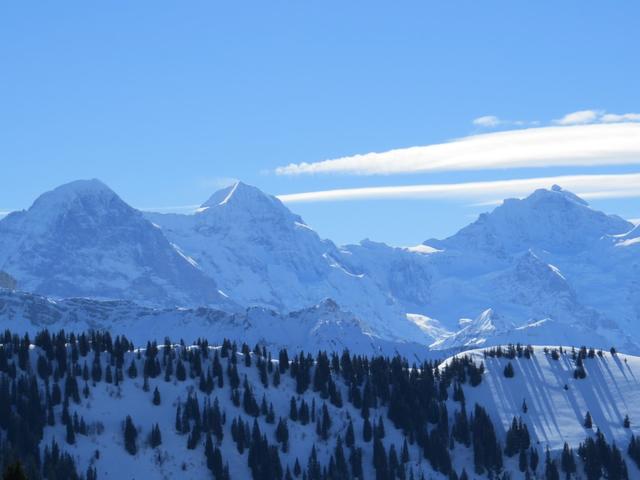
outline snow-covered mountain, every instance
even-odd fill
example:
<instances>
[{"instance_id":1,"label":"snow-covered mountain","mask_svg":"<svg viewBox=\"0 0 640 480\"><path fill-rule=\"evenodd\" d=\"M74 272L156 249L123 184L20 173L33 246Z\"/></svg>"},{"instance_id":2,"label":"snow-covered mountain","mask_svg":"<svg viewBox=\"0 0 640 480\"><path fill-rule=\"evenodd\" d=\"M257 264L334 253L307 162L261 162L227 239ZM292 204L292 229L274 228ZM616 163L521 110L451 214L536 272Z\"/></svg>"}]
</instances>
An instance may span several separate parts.
<instances>
[{"instance_id":1,"label":"snow-covered mountain","mask_svg":"<svg viewBox=\"0 0 640 480\"><path fill-rule=\"evenodd\" d=\"M28 210L12 213L0 221L0 269L10 273L17 281L20 289L54 297L84 296L102 298L134 300L140 302L166 305L203 304L218 304L231 308L231 303L220 294L213 278L205 275L167 241L161 231L123 201L110 189L98 180L72 182L40 196Z\"/></svg>"},{"instance_id":2,"label":"snow-covered mountain","mask_svg":"<svg viewBox=\"0 0 640 480\"><path fill-rule=\"evenodd\" d=\"M235 301L243 305L265 307L285 312L304 308L330 298L346 310L353 312L378 336L390 340L428 342L428 337L405 317L403 307L392 291L380 286L369 276L348 264L349 253L341 250L330 241L321 239L300 217L292 213L276 198L253 187L240 182L216 193L192 215L146 213L147 218L160 227L169 240L193 260L202 271L215 278L221 290Z\"/></svg>"},{"instance_id":3,"label":"snow-covered mountain","mask_svg":"<svg viewBox=\"0 0 640 480\"><path fill-rule=\"evenodd\" d=\"M550 190L540 189L524 199L507 199L491 213L483 214L474 222L446 240L431 240L424 243L436 248L452 250L481 251L499 257L525 251L531 248L552 252L572 255L590 248L600 239L605 236L626 233L634 227L631 223L615 215L608 215L590 208L587 202L555 184Z\"/></svg>"},{"instance_id":4,"label":"snow-covered mountain","mask_svg":"<svg viewBox=\"0 0 640 480\"><path fill-rule=\"evenodd\" d=\"M477 298L477 291L484 295L486 308L492 308L520 326L547 318L563 324L591 330L595 335L601 334L611 342L623 342L631 351L637 351L640 318L630 299L640 260L639 254L619 246L627 236L632 236L634 226L621 218L593 210L582 200L556 186L549 190L539 190L523 200L509 200L489 214L484 214L475 222L448 239L426 243L443 251L439 258L434 258L434 267L446 277L453 271L459 297ZM457 274L465 269L465 264L472 264L464 278Z\"/></svg>"},{"instance_id":5,"label":"snow-covered mountain","mask_svg":"<svg viewBox=\"0 0 640 480\"><path fill-rule=\"evenodd\" d=\"M42 195L28 211L14 213L0 221L0 269L16 279L19 289L57 298L80 297L131 301L154 308L179 306L195 312L198 307L247 315L251 312L273 312L273 328L300 348L306 347L302 337L313 329L307 325L297 330L284 320L292 312L306 311L318 321L329 305L353 318L367 338L397 346L417 345L451 349L531 339L544 344L566 343L573 336L602 349L614 343L627 352L640 354L640 228L618 217L593 210L585 201L559 187L538 190L525 199L509 199L451 237L403 249L367 240L357 245L339 246L322 238L276 198L241 182L213 194L193 215L141 213L129 206L99 181L79 181ZM344 345L362 336L356 332L351 340L341 328L319 328L328 344ZM488 311L501 320L501 328L484 328L483 316ZM174 328L174 321L162 320L153 332ZM278 329L278 321L287 327Z\"/></svg>"},{"instance_id":6,"label":"snow-covered mountain","mask_svg":"<svg viewBox=\"0 0 640 480\"><path fill-rule=\"evenodd\" d=\"M441 346L466 348L474 344L497 344L531 338L543 343L561 343L567 334L602 345L617 343L632 352L640 352L640 320L637 296L640 267L640 249L636 248L637 227L623 219L594 210L583 200L555 185L551 190L538 190L525 199L509 199L492 212L481 215L476 221L445 240L428 240L421 246L410 248L410 266L402 269L413 274L402 296L397 297L410 313L428 317L454 335L442 335L434 339L433 348ZM384 285L399 277L392 266L399 253L397 249L367 241L347 248L379 285ZM477 329L472 333L469 319L480 318L488 309L507 323L501 330Z\"/></svg>"}]
</instances>

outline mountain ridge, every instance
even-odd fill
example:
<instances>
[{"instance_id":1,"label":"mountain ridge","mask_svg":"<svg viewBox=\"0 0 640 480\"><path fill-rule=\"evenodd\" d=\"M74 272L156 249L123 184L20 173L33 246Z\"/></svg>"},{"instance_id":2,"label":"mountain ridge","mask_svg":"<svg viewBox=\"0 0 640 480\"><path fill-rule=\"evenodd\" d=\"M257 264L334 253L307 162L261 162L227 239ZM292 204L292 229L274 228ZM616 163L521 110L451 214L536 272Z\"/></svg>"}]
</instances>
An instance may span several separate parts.
<instances>
[{"instance_id":1,"label":"mountain ridge","mask_svg":"<svg viewBox=\"0 0 640 480\"><path fill-rule=\"evenodd\" d=\"M214 193L192 214L141 213L126 204L101 181L93 180L70 183L40 196L29 210L14 213L0 220L0 268L15 276L21 289L57 298L80 296L99 299L125 299L152 306L211 307L236 313L253 307L276 311L280 315L304 310L330 299L360 322L362 329L380 341L404 345L412 342L437 348L468 348L469 321L490 309L511 328L480 332L477 340L483 345L533 335L537 340L555 343L574 327L577 333L591 327L600 348L607 348L606 343L622 339L629 353L640 352L640 302L636 297L640 267L638 227L616 216L593 210L584 200L558 186L537 190L524 199L510 199L447 239L426 241L422 246L411 248L392 247L368 240L356 245L339 246L321 237L278 199L240 181Z\"/></svg>"}]
</instances>

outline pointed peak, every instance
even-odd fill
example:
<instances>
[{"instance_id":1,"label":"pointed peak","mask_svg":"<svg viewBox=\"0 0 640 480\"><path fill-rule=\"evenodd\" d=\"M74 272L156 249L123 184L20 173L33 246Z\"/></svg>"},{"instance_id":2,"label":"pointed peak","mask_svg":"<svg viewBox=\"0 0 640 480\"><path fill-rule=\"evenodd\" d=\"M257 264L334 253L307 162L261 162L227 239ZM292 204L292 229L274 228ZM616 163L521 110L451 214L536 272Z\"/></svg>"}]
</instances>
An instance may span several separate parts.
<instances>
[{"instance_id":1,"label":"pointed peak","mask_svg":"<svg viewBox=\"0 0 640 480\"><path fill-rule=\"evenodd\" d=\"M253 219L260 217L271 222L278 221L285 221L292 224L297 223L304 224L300 217L294 214L276 197L268 194L253 186L240 182L215 192L196 212L209 216L218 214L240 216L248 216Z\"/></svg>"},{"instance_id":2,"label":"pointed peak","mask_svg":"<svg viewBox=\"0 0 640 480\"><path fill-rule=\"evenodd\" d=\"M471 328L477 328L481 330L504 330L506 326L506 323L503 317L495 312L493 308L488 308L478 315L470 324Z\"/></svg>"},{"instance_id":3,"label":"pointed peak","mask_svg":"<svg viewBox=\"0 0 640 480\"><path fill-rule=\"evenodd\" d=\"M229 186L215 192L207 201L202 204L202 208L220 206L240 202L244 203L259 200L267 200L272 201L274 198L258 189L258 188L239 181Z\"/></svg>"}]
</instances>

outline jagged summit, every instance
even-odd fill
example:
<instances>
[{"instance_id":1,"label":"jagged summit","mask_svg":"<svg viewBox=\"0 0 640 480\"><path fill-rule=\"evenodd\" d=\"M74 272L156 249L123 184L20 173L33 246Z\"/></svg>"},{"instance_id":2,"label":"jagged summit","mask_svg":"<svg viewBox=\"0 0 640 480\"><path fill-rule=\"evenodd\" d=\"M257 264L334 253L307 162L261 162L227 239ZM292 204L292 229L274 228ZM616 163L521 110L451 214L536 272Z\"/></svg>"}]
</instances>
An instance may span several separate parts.
<instances>
[{"instance_id":1,"label":"jagged summit","mask_svg":"<svg viewBox=\"0 0 640 480\"><path fill-rule=\"evenodd\" d=\"M490 213L481 214L477 220L445 240L428 240L425 244L438 248L481 250L503 255L527 250L531 248L555 252L564 251L580 251L604 236L626 233L634 227L631 223L615 215L608 215L589 207L587 202L576 195L555 185L550 189L540 189L523 199L508 199Z\"/></svg>"},{"instance_id":2,"label":"jagged summit","mask_svg":"<svg viewBox=\"0 0 640 480\"><path fill-rule=\"evenodd\" d=\"M255 214L276 213L282 215L293 215L284 205L281 201L274 196L267 194L258 188L241 182L235 183L216 192L205 202L200 207L199 212L204 212L211 209L224 209L244 210Z\"/></svg>"},{"instance_id":3,"label":"jagged summit","mask_svg":"<svg viewBox=\"0 0 640 480\"><path fill-rule=\"evenodd\" d=\"M542 204L560 206L565 205L568 203L573 203L580 206L588 207L589 203L577 195L567 190L556 184L555 184L549 189L537 189L530 195L521 201L525 201L532 206L544 205ZM514 200L510 199L504 202L510 202Z\"/></svg>"},{"instance_id":4,"label":"jagged summit","mask_svg":"<svg viewBox=\"0 0 640 480\"><path fill-rule=\"evenodd\" d=\"M263 199L269 196L256 187L255 187L239 181L231 185L223 188L217 191L205 202L200 207L213 207L227 204L231 202L245 201L249 201L252 199Z\"/></svg>"},{"instance_id":5,"label":"jagged summit","mask_svg":"<svg viewBox=\"0 0 640 480\"><path fill-rule=\"evenodd\" d=\"M258 188L238 181L233 185L215 192L196 212L194 220L203 224L203 228L213 227L217 230L235 231L245 230L244 234L269 236L275 231L284 231L292 229L304 224L303 220L292 212L277 198L262 191ZM156 218L157 223L162 224L163 220Z\"/></svg>"}]
</instances>

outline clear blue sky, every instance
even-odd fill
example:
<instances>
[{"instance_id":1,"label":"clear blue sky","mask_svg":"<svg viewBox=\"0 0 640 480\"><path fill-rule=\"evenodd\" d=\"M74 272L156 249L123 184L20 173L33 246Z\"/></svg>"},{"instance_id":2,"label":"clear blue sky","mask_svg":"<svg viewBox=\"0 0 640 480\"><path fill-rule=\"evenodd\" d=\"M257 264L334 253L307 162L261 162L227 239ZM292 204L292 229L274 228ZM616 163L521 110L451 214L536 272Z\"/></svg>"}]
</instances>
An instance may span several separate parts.
<instances>
[{"instance_id":1,"label":"clear blue sky","mask_svg":"<svg viewBox=\"0 0 640 480\"><path fill-rule=\"evenodd\" d=\"M100 178L134 206L142 208L183 206L201 203L227 179L240 179L275 195L340 188L481 181L572 174L640 172L640 165L575 166L376 175L330 174L284 176L273 173L278 166L442 142L491 130L472 124L473 119L488 115L546 125L570 112L591 109L619 114L640 111L640 76L640 2L563 1L517 2L500 1L406 2L346 1L303 2L116 1L4 2L0 7L0 212L28 207L39 193L76 178ZM470 206L467 199L440 199L361 200L290 204L320 234L342 243L368 238L403 245L450 234L489 207ZM632 218L640 218L640 198L592 200L594 206ZM522 128L507 122L492 129Z\"/></svg>"}]
</instances>

